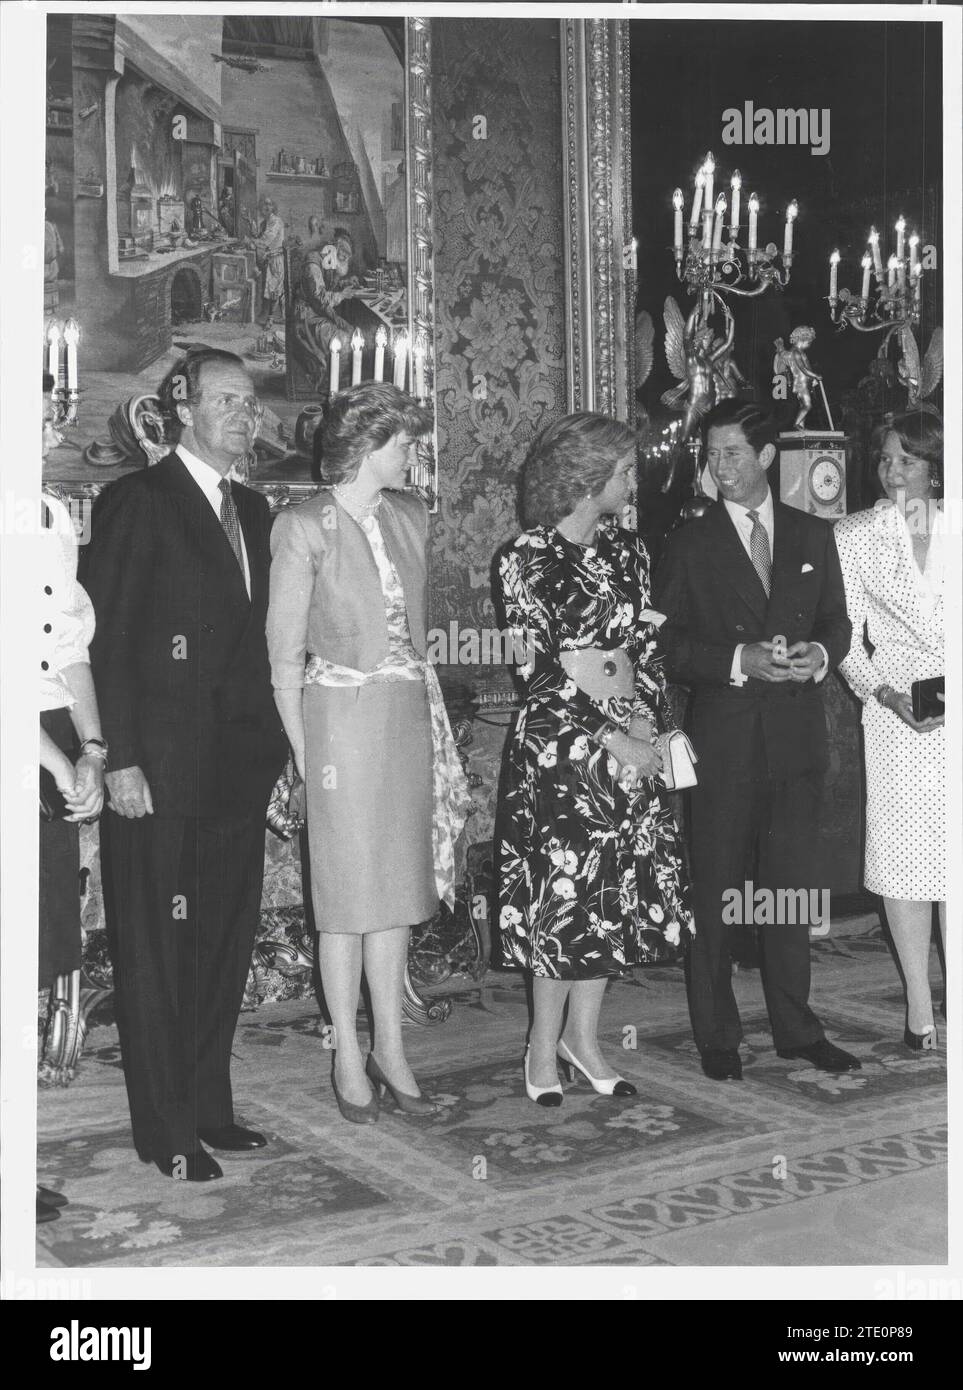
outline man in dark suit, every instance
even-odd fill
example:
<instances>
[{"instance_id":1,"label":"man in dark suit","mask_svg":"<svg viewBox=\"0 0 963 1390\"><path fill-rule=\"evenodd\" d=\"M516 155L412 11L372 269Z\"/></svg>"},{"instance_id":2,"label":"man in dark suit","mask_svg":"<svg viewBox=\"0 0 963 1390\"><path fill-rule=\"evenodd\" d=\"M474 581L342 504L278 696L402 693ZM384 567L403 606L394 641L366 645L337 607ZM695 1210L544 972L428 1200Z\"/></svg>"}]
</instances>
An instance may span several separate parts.
<instances>
[{"instance_id":1,"label":"man in dark suit","mask_svg":"<svg viewBox=\"0 0 963 1390\"><path fill-rule=\"evenodd\" d=\"M175 450L157 465L123 478L106 489L95 506L83 577L98 619L91 655L109 751L107 783L113 815L105 829L105 883L118 1020L135 1145L140 1156L172 1176L200 1182L223 1174L202 1143L227 1152L263 1147L264 1137L234 1123L229 1060L259 915L267 802L287 749L272 694L265 635L269 574L269 509L265 498L226 477L253 442L258 408L251 380L238 357L206 348L189 354L169 373L161 392L165 412L180 436Z\"/></svg>"},{"instance_id":2,"label":"man in dark suit","mask_svg":"<svg viewBox=\"0 0 963 1390\"><path fill-rule=\"evenodd\" d=\"M809 925L776 890L809 890L819 888L818 807L828 752L820 680L846 656L851 637L840 565L830 524L772 499L766 472L775 456L775 425L757 406L728 400L713 408L704 421L708 467L720 497L702 518L694 519L669 537L656 580L654 603L668 617L660 631L670 678L691 689L689 732L698 756L699 785L690 794L690 837L696 934L687 960L687 985L693 1030L706 1075L714 1079L741 1079L741 1024L732 989L729 937L747 881L782 902L787 920L760 926L761 976L777 1052L834 1072L858 1068L859 1061L827 1041L810 1003Z\"/></svg>"}]
</instances>

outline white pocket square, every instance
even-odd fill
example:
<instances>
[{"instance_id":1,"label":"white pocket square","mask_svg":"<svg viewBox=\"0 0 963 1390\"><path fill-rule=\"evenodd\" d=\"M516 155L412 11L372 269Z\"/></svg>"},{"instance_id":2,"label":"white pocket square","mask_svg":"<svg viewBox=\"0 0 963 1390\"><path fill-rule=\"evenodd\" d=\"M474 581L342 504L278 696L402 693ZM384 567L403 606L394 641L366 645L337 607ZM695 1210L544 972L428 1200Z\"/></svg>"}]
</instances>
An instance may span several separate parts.
<instances>
[{"instance_id":1,"label":"white pocket square","mask_svg":"<svg viewBox=\"0 0 963 1390\"><path fill-rule=\"evenodd\" d=\"M804 563L801 569L802 574L813 572L813 566L808 563Z\"/></svg>"}]
</instances>

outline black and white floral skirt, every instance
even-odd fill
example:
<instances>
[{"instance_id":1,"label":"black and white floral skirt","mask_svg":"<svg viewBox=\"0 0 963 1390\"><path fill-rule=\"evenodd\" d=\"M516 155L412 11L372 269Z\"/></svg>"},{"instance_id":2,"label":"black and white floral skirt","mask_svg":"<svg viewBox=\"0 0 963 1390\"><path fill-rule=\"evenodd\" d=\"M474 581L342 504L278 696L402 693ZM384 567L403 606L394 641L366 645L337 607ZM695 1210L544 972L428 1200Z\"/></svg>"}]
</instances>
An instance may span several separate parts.
<instances>
[{"instance_id":1,"label":"black and white floral skirt","mask_svg":"<svg viewBox=\"0 0 963 1390\"><path fill-rule=\"evenodd\" d=\"M560 731L557 719L530 702L522 711L509 752L504 789L496 824L496 851L499 863L498 925L503 961L530 969L535 976L568 980L605 977L664 954L665 944L680 945L694 930L680 836L661 783L647 779L630 791L619 787L617 761L593 741L572 729ZM640 706L624 696L601 702L609 720L625 730Z\"/></svg>"}]
</instances>

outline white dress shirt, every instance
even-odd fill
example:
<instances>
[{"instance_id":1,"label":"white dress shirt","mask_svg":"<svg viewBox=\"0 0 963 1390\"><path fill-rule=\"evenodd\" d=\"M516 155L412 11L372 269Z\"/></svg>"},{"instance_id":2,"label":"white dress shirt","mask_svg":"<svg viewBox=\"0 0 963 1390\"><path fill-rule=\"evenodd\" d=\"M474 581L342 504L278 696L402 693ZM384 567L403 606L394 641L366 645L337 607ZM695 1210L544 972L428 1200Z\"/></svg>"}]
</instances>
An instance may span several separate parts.
<instances>
[{"instance_id":1,"label":"white dress shirt","mask_svg":"<svg viewBox=\"0 0 963 1390\"><path fill-rule=\"evenodd\" d=\"M75 699L62 673L75 664L89 664L88 648L95 629L95 614L89 597L77 578L77 539L74 524L66 507L56 497L44 492L42 502L49 510L50 525L40 530L42 589L40 608L41 636L40 711L73 707Z\"/></svg>"},{"instance_id":2,"label":"white dress shirt","mask_svg":"<svg viewBox=\"0 0 963 1390\"><path fill-rule=\"evenodd\" d=\"M735 527L738 537L751 561L751 535L754 523L749 514L749 509L738 503L724 498L724 505ZM767 489L766 498L758 507L753 508L768 537L770 560L774 558L774 506L771 490ZM744 644L738 644L735 649L730 672L730 685L743 686L748 678L742 671L741 660ZM818 684L827 674L829 662L828 651L819 643L815 643L823 653L823 662L813 679Z\"/></svg>"},{"instance_id":3,"label":"white dress shirt","mask_svg":"<svg viewBox=\"0 0 963 1390\"><path fill-rule=\"evenodd\" d=\"M222 496L220 490L221 476L215 469L185 448L181 443L176 446L176 452L194 480L207 498L216 515L220 525ZM244 579L249 599L251 596L251 583L248 556L242 528L239 523L239 530L243 562Z\"/></svg>"}]
</instances>

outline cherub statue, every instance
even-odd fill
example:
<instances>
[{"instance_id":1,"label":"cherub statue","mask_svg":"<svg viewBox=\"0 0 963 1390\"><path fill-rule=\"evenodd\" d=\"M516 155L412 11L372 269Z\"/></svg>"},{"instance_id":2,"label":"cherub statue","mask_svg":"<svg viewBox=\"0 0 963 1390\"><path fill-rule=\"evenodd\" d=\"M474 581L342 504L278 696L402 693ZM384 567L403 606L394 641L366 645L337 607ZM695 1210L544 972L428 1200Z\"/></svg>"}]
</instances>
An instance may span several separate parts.
<instances>
[{"instance_id":1,"label":"cherub statue","mask_svg":"<svg viewBox=\"0 0 963 1390\"><path fill-rule=\"evenodd\" d=\"M793 428L802 431L807 416L812 408L810 383L818 383L821 388L822 378L812 367L807 356L807 349L811 347L817 335L811 326L801 325L792 330L790 337L790 346L787 350L781 337L775 338L774 343L777 350L773 365L774 372L789 377L799 406Z\"/></svg>"},{"instance_id":2,"label":"cherub statue","mask_svg":"<svg viewBox=\"0 0 963 1390\"><path fill-rule=\"evenodd\" d=\"M741 387L746 386L746 380L735 361L731 339L727 346L724 338L714 338L713 345L714 358L713 364L715 403L736 397Z\"/></svg>"},{"instance_id":3,"label":"cherub statue","mask_svg":"<svg viewBox=\"0 0 963 1390\"><path fill-rule=\"evenodd\" d=\"M717 338L711 325L701 314L701 307L698 303L684 323L678 304L670 295L664 304L664 320L666 328L665 349L668 365L681 384L661 395L662 404L674 410L685 400L683 424L680 439L685 440L695 431L699 422L716 401L735 394L734 375L738 370L730 359L734 337L734 321L728 307L723 304L726 320L725 337Z\"/></svg>"}]
</instances>

